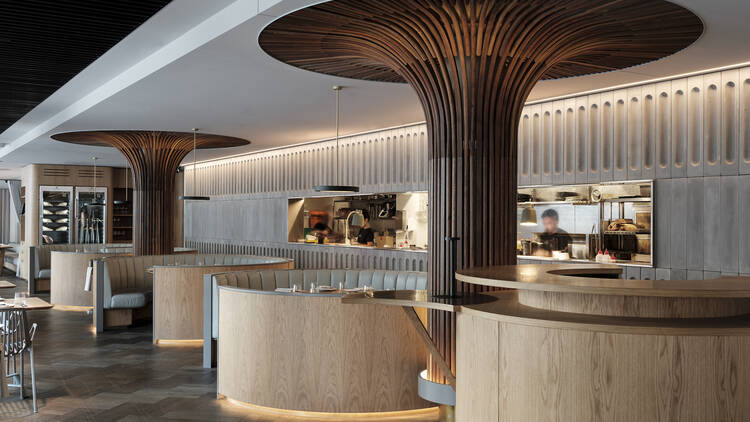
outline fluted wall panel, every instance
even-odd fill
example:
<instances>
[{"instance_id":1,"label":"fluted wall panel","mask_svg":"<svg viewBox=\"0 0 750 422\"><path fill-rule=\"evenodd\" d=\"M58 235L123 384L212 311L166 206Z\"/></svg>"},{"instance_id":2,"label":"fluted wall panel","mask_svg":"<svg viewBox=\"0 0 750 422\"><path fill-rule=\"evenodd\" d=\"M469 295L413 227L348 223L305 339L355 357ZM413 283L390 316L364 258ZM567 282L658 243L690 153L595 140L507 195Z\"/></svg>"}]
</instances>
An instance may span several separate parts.
<instances>
[{"instance_id":1,"label":"fluted wall panel","mask_svg":"<svg viewBox=\"0 0 750 422\"><path fill-rule=\"evenodd\" d=\"M654 235L655 269L640 269L641 276L652 278L711 278L719 275L750 274L750 241L745 240L745 225L740 222L750 205L750 169L750 67L714 72L601 92L527 104L522 111L519 147L534 135L524 133L523 122L542 110L541 146L550 145L550 156L529 154L518 159L526 169L542 168L541 184L559 184L656 179L654 194ZM527 177L519 172L519 186L535 185L531 170ZM634 276L640 270L628 267L627 277ZM544 118L547 112L550 116L548 124Z\"/></svg>"},{"instance_id":2,"label":"fluted wall panel","mask_svg":"<svg viewBox=\"0 0 750 422\"><path fill-rule=\"evenodd\" d=\"M340 138L339 163L339 181L336 182L336 155L335 142L331 140L295 146L202 163L196 166L196 187L193 191L193 166L187 166L185 180L187 192L193 192L197 195L224 196L281 193L291 196L301 196L313 193L313 186L320 184L349 184L359 186L362 192L394 192L427 190L427 148L426 129L424 123ZM539 166L538 158L535 162Z\"/></svg>"},{"instance_id":3,"label":"fluted wall panel","mask_svg":"<svg viewBox=\"0 0 750 422\"><path fill-rule=\"evenodd\" d=\"M186 202L185 207L185 246L196 247L206 253L246 253L294 258L297 268L362 268L427 271L427 252L374 250L368 249L294 244L288 242L288 198L315 195L314 184L333 184L336 180L336 158L335 141L328 140L200 163L195 168L196 184L194 188L192 166L186 167L185 190L191 194L211 196L212 202ZM340 138L339 163L339 183L359 186L362 193L427 191L427 147L426 128L423 123Z\"/></svg>"}]
</instances>

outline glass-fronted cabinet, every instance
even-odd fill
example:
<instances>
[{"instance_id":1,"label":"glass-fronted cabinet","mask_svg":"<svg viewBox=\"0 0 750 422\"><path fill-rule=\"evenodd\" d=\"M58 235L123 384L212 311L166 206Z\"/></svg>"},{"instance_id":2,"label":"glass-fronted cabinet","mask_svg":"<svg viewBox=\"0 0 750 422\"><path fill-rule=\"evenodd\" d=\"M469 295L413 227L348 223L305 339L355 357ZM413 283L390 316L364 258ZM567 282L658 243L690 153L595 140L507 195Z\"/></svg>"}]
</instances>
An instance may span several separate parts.
<instances>
[{"instance_id":1,"label":"glass-fronted cabinet","mask_svg":"<svg viewBox=\"0 0 750 422\"><path fill-rule=\"evenodd\" d=\"M57 186L40 186L39 244L67 244L72 242L71 228L72 228L71 213L73 193L73 187Z\"/></svg>"},{"instance_id":2,"label":"glass-fronted cabinet","mask_svg":"<svg viewBox=\"0 0 750 422\"><path fill-rule=\"evenodd\" d=\"M77 187L75 191L75 203L76 219L75 230L77 243L87 244L96 243L106 243L106 217L107 187Z\"/></svg>"}]
</instances>

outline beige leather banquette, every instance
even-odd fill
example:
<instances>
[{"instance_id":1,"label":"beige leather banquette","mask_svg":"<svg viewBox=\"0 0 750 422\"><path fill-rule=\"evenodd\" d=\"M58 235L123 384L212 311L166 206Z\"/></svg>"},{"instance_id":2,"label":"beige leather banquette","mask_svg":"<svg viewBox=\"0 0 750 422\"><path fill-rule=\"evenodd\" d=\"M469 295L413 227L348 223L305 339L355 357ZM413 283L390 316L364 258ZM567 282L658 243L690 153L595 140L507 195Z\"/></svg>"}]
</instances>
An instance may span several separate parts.
<instances>
[{"instance_id":1,"label":"beige leather banquette","mask_svg":"<svg viewBox=\"0 0 750 422\"><path fill-rule=\"evenodd\" d=\"M107 244L55 244L31 246L29 248L28 268L26 274L28 274L29 288L30 293L33 294L41 290L49 290L49 280L51 277L51 252L55 251L68 252L99 252L106 249L114 251L121 249L127 249L132 250L132 244L114 243Z\"/></svg>"},{"instance_id":2,"label":"beige leather banquette","mask_svg":"<svg viewBox=\"0 0 750 422\"><path fill-rule=\"evenodd\" d=\"M206 275L204 281L204 367L212 367L214 358L214 346L218 333L218 286L228 286L252 290L273 291L278 288L290 288L296 284L300 290L308 290L313 282L318 286L325 285L337 288L340 282L344 282L344 289L359 288L367 286L376 290L427 290L427 273L421 272L376 270L328 269L296 269L294 270L255 270L230 272Z\"/></svg>"},{"instance_id":3,"label":"beige leather banquette","mask_svg":"<svg viewBox=\"0 0 750 422\"><path fill-rule=\"evenodd\" d=\"M108 318L105 311L126 310L132 310L146 307L150 304L153 290L153 276L149 270L155 266L223 266L261 264L267 261L267 257L245 255L207 254L174 254L170 255L128 256L109 257L94 261L94 278L92 286L87 286L87 290L93 287L94 295L94 321L96 325L97 331L102 331L104 327L128 325L132 322L132 311L129 316Z\"/></svg>"}]
</instances>

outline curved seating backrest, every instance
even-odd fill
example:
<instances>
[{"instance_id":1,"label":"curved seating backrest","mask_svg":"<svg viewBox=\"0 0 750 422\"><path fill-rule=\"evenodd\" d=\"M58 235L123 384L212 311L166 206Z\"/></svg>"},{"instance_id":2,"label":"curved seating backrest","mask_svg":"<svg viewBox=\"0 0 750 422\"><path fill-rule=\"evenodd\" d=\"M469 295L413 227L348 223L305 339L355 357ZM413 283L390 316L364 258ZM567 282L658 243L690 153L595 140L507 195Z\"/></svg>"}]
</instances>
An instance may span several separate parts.
<instances>
[{"instance_id":1,"label":"curved seating backrest","mask_svg":"<svg viewBox=\"0 0 750 422\"><path fill-rule=\"evenodd\" d=\"M314 269L312 270L251 270L222 273L213 275L217 284L249 289L272 291L279 287L288 288L295 284L301 289L308 289L312 283L337 287L342 281L345 288L358 288L366 285L378 290L425 290L427 286L427 273L419 272L379 270L344 270Z\"/></svg>"},{"instance_id":2,"label":"curved seating backrest","mask_svg":"<svg viewBox=\"0 0 750 422\"><path fill-rule=\"evenodd\" d=\"M210 321L211 326L210 335L216 339L218 335L218 286L228 286L246 289L272 291L278 288L288 288L296 284L301 290L307 290L313 282L317 285L328 285L337 288L340 281L344 283L345 288L360 288L366 285L378 290L427 290L427 272L420 272L377 270L308 269L306 270L248 270L220 273L210 275L210 285L211 298L204 297L204 325Z\"/></svg>"},{"instance_id":3,"label":"curved seating backrest","mask_svg":"<svg viewBox=\"0 0 750 422\"><path fill-rule=\"evenodd\" d=\"M102 260L105 266L104 293L106 299L108 294L107 289L111 291L126 291L130 290L143 291L152 291L152 275L148 271L151 267L160 266L212 266L245 265L288 262L290 259L245 255L211 254L173 254L171 255L122 256L107 257Z\"/></svg>"},{"instance_id":4,"label":"curved seating backrest","mask_svg":"<svg viewBox=\"0 0 750 422\"><path fill-rule=\"evenodd\" d=\"M34 247L36 255L36 266L35 270L37 274L42 269L49 269L51 264L51 252L55 251L72 252L76 251L93 252L97 252L107 248L133 247L131 244L122 244L112 243L110 244L55 244L39 245Z\"/></svg>"}]
</instances>

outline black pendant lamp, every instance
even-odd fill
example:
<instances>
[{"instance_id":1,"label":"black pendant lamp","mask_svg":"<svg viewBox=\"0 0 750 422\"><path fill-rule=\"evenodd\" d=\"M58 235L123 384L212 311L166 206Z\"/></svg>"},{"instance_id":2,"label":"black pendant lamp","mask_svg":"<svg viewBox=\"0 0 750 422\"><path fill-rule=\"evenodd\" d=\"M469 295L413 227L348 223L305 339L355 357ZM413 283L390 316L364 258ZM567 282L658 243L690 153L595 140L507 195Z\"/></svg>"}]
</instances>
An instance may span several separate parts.
<instances>
[{"instance_id":1,"label":"black pendant lamp","mask_svg":"<svg viewBox=\"0 0 750 422\"><path fill-rule=\"evenodd\" d=\"M336 94L336 167L335 172L336 175L335 184L329 185L320 185L314 186L315 192L342 193L354 193L359 192L359 186L343 185L338 184L340 171L339 162L339 132L340 128L339 119L340 101L339 103L340 93L343 87L339 86L333 86L333 89Z\"/></svg>"},{"instance_id":2,"label":"black pendant lamp","mask_svg":"<svg viewBox=\"0 0 750 422\"><path fill-rule=\"evenodd\" d=\"M106 204L100 201L97 194L97 167L96 162L98 159L98 157L92 157L93 163L93 181L94 179L93 193L94 197L91 203L86 204L89 206L105 206Z\"/></svg>"},{"instance_id":3,"label":"black pendant lamp","mask_svg":"<svg viewBox=\"0 0 750 422\"><path fill-rule=\"evenodd\" d=\"M193 128L192 130L194 135L193 144L193 182L192 187L193 193L194 195L197 187L196 182L196 140L198 128ZM206 196L190 195L182 195L177 198L180 200L205 201L209 201L210 197Z\"/></svg>"}]
</instances>

